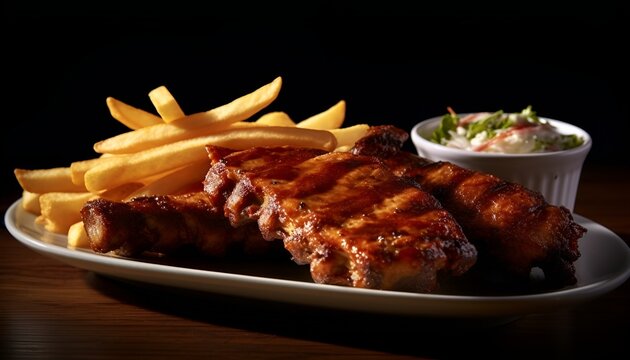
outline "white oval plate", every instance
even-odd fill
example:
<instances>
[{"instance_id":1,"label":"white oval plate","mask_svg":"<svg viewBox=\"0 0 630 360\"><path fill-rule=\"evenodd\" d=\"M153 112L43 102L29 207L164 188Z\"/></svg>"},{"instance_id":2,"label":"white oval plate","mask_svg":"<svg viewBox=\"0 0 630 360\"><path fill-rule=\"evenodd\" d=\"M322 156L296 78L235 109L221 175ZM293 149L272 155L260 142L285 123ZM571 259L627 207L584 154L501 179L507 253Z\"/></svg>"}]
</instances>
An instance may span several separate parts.
<instances>
[{"instance_id":1,"label":"white oval plate","mask_svg":"<svg viewBox=\"0 0 630 360\"><path fill-rule=\"evenodd\" d=\"M517 295L477 296L450 294L423 294L354 288L330 285L316 284L302 274L309 274L306 267L284 267L282 271L292 272L294 268L296 274L276 276L262 268L256 269L257 264L251 264L247 272L233 271L234 266L216 270L211 270L169 265L101 254L82 249L68 249L66 236L48 232L34 222L35 216L24 211L17 199L5 213L5 224L10 233L23 244L35 251L75 267L95 272L104 275L129 280L206 292L338 309L373 313L448 318L482 318L515 317L533 313L547 312L576 305L604 294L623 284L630 275L630 250L621 238L606 228L579 215L574 215L576 221L587 229L587 234L578 242L582 256L576 263L577 284L560 290Z\"/></svg>"}]
</instances>

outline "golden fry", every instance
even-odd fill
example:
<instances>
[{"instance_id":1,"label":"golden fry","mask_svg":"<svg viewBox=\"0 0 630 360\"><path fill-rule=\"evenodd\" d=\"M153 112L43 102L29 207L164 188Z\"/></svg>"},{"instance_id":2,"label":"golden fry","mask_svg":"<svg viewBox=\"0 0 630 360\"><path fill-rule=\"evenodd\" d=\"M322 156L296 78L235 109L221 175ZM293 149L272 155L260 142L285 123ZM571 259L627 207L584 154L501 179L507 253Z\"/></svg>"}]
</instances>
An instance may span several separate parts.
<instances>
[{"instance_id":1,"label":"golden fry","mask_svg":"<svg viewBox=\"0 0 630 360\"><path fill-rule=\"evenodd\" d=\"M75 193L51 192L40 195L41 219L46 230L57 233L67 233L70 226L75 223L81 221L80 210L87 201L96 197L90 193Z\"/></svg>"},{"instance_id":2,"label":"golden fry","mask_svg":"<svg viewBox=\"0 0 630 360\"><path fill-rule=\"evenodd\" d=\"M161 86L149 92L149 96L151 101L163 120L167 123L186 116L175 99L168 90L165 86Z\"/></svg>"},{"instance_id":3,"label":"golden fry","mask_svg":"<svg viewBox=\"0 0 630 360\"><path fill-rule=\"evenodd\" d=\"M68 240L67 245L70 248L80 248L89 249L90 245L89 238L85 230L84 223L81 221L70 226L68 232L67 236Z\"/></svg>"},{"instance_id":4,"label":"golden fry","mask_svg":"<svg viewBox=\"0 0 630 360\"><path fill-rule=\"evenodd\" d=\"M84 180L84 176L85 172L97 164L102 162L102 158L93 158L95 159L84 160L72 162L70 165L71 173L71 179L74 184L79 185L83 185L85 184Z\"/></svg>"},{"instance_id":5,"label":"golden fry","mask_svg":"<svg viewBox=\"0 0 630 360\"><path fill-rule=\"evenodd\" d=\"M103 192L99 193L99 197L105 199L113 201L121 201L128 197L131 194L144 186L144 184L139 182L131 182L133 183L128 183L120 185L116 187L105 190Z\"/></svg>"},{"instance_id":6,"label":"golden fry","mask_svg":"<svg viewBox=\"0 0 630 360\"><path fill-rule=\"evenodd\" d=\"M285 113L280 111L270 112L261 116L255 121L245 122L273 102L279 94L283 78L278 77L271 82L226 104L201 113L186 115L165 85L149 91L149 97L159 116L129 105L112 97L107 97L106 102L112 117L132 130L96 143L94 149L101 157L71 163L69 167L31 170L14 169L15 176L23 190L22 207L37 216L35 222L44 226L47 231L68 235L69 248L89 248L89 240L79 213L87 201L98 198L114 201L126 201L138 196L177 194L200 188L210 165L206 145L215 145L239 150L260 146L289 146L318 148L327 151L348 151L356 141L367 133L370 126L363 124L342 128L346 112L346 104L343 100L322 112L296 123Z\"/></svg>"},{"instance_id":7,"label":"golden fry","mask_svg":"<svg viewBox=\"0 0 630 360\"><path fill-rule=\"evenodd\" d=\"M279 77L272 82L227 104L205 112L194 114L166 123L139 129L112 137L96 143L93 148L97 153L128 154L183 140L213 134L228 128L230 124L247 119L270 104L278 96L283 80Z\"/></svg>"},{"instance_id":8,"label":"golden fry","mask_svg":"<svg viewBox=\"0 0 630 360\"><path fill-rule=\"evenodd\" d=\"M340 128L345 119L346 105L345 101L341 100L336 104L328 109L318 114L312 116L296 124L297 127L324 130Z\"/></svg>"},{"instance_id":9,"label":"golden fry","mask_svg":"<svg viewBox=\"0 0 630 360\"><path fill-rule=\"evenodd\" d=\"M208 158L204 160L187 165L160 178L138 189L127 196L127 200L140 196L159 195L176 194L181 192L185 189L190 189L201 185L210 167L210 162Z\"/></svg>"},{"instance_id":10,"label":"golden fry","mask_svg":"<svg viewBox=\"0 0 630 360\"><path fill-rule=\"evenodd\" d=\"M46 221L44 217L40 214L40 215L36 217L34 222L35 224L44 226L46 223Z\"/></svg>"},{"instance_id":11,"label":"golden fry","mask_svg":"<svg viewBox=\"0 0 630 360\"><path fill-rule=\"evenodd\" d=\"M28 212L37 215L41 215L41 210L40 206L39 201L40 194L29 192L24 190L22 194L22 207Z\"/></svg>"},{"instance_id":12,"label":"golden fry","mask_svg":"<svg viewBox=\"0 0 630 360\"><path fill-rule=\"evenodd\" d=\"M107 159L115 157L115 155L103 154L101 157L92 159L72 162L70 166L71 174L71 179L74 184L79 185L85 187L84 174L91 168L95 166L104 162L108 161Z\"/></svg>"},{"instance_id":13,"label":"golden fry","mask_svg":"<svg viewBox=\"0 0 630 360\"><path fill-rule=\"evenodd\" d=\"M106 103L113 118L117 120L129 128L134 130L162 123L164 121L159 117L155 115L127 104L112 97L107 97Z\"/></svg>"},{"instance_id":14,"label":"golden fry","mask_svg":"<svg viewBox=\"0 0 630 360\"><path fill-rule=\"evenodd\" d=\"M62 192L85 192L86 188L81 185L77 185L72 182L71 170L70 167L58 167L60 168L38 169L33 170L21 169L14 169L14 174L22 189L33 193Z\"/></svg>"},{"instance_id":15,"label":"golden fry","mask_svg":"<svg viewBox=\"0 0 630 360\"><path fill-rule=\"evenodd\" d=\"M352 126L338 129L334 129L328 130L337 138L337 147L336 151L345 151L342 149L348 149L354 146L355 142L366 135L370 127L366 124L359 124Z\"/></svg>"},{"instance_id":16,"label":"golden fry","mask_svg":"<svg viewBox=\"0 0 630 360\"><path fill-rule=\"evenodd\" d=\"M257 124L273 126L285 126L292 127L296 126L295 122L284 112L278 111L276 112L271 112L263 115L257 120L254 122Z\"/></svg>"},{"instance_id":17,"label":"golden fry","mask_svg":"<svg viewBox=\"0 0 630 360\"><path fill-rule=\"evenodd\" d=\"M257 146L275 146L286 145L319 148L332 152L336 147L337 141L333 134L328 131L290 127L284 127L263 126L231 129L217 134L184 140L131 154L112 157L88 170L84 176L86 188L93 193L130 182L136 182L147 177L184 166L208 158L204 145L214 145L237 149L244 149Z\"/></svg>"}]
</instances>

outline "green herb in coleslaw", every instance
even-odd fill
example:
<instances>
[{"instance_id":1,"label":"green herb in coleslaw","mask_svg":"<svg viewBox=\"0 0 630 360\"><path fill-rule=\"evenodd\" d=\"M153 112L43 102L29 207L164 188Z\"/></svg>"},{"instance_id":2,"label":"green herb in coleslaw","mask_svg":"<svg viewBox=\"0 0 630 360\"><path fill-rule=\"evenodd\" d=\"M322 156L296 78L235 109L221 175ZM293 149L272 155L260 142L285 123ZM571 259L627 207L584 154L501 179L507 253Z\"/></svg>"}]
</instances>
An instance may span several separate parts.
<instances>
[{"instance_id":1,"label":"green herb in coleslaw","mask_svg":"<svg viewBox=\"0 0 630 360\"><path fill-rule=\"evenodd\" d=\"M574 134L561 134L557 128L544 119L539 118L530 106L519 113L506 113L500 110L493 113L481 112L460 116L449 107L448 113L444 115L437 129L432 133L431 141L442 145L471 151L503 153L531 153L567 150L581 145L585 140Z\"/></svg>"}]
</instances>

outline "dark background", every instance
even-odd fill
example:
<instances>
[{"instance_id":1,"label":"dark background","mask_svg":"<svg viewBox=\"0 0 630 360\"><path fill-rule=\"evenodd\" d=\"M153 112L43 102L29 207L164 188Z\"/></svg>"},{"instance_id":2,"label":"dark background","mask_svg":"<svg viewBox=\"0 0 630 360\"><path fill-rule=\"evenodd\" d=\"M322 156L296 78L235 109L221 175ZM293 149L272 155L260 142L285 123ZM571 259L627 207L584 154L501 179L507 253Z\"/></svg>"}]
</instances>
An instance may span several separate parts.
<instances>
[{"instance_id":1,"label":"dark background","mask_svg":"<svg viewBox=\"0 0 630 360\"><path fill-rule=\"evenodd\" d=\"M268 110L284 110L296 121L324 110L343 98L347 103L346 126L357 123L394 124L409 131L419 120L443 114L449 105L459 112L506 110L519 111L530 104L540 115L576 124L592 134L594 144L584 166L591 168L607 165L627 166L627 135L619 130L628 128L628 67L627 6L620 1L585 4L570 2L552 4L516 1L485 5L475 1L463 6L448 3L430 4L407 2L306 2L283 4L234 2L193 8L180 3L140 5L113 2L93 3L97 10L83 8L81 4L4 4L3 20L2 163L2 198L19 198L20 189L12 174L13 169L68 166L71 161L93 158L92 143L127 130L110 116L104 100L110 96L154 113L147 92L165 84L187 114L202 111L224 104L281 76L284 80L281 94Z\"/></svg>"}]
</instances>

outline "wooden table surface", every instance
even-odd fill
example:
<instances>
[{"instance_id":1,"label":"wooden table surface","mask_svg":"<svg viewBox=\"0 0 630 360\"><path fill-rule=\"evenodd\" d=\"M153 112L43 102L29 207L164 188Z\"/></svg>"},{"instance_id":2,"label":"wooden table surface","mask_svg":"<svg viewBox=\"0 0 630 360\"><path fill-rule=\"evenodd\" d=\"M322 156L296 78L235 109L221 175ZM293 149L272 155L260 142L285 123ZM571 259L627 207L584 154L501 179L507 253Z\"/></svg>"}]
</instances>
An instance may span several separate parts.
<instances>
[{"instance_id":1,"label":"wooden table surface","mask_svg":"<svg viewBox=\"0 0 630 360\"><path fill-rule=\"evenodd\" d=\"M72 267L37 253L21 244L4 227L0 234L0 359L173 359L219 358L224 359L371 359L503 357L516 358L576 358L585 357L608 358L620 352L626 352L630 333L630 281L602 296L574 307L524 316L503 324L487 324L476 322L430 320L426 318L376 315L267 302L123 282ZM630 243L630 192L627 188L630 170L600 168L583 171L575 212L606 227ZM14 198L2 201L1 209L4 213Z\"/></svg>"}]
</instances>

